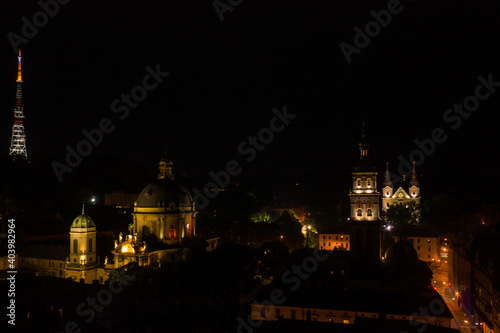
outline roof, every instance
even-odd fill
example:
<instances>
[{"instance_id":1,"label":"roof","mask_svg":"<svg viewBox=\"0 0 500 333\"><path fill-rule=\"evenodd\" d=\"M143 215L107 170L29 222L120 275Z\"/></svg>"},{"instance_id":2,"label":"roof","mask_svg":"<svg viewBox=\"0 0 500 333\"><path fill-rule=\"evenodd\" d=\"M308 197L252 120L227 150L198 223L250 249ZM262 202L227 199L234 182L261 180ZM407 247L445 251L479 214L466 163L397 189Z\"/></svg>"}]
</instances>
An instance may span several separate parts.
<instances>
[{"instance_id":1,"label":"roof","mask_svg":"<svg viewBox=\"0 0 500 333\"><path fill-rule=\"evenodd\" d=\"M65 261L70 251L69 245L64 245L58 244L60 245L44 244L31 244L27 243L29 244L25 244L23 249L19 255L22 257L26 257L43 259L60 260Z\"/></svg>"},{"instance_id":2,"label":"roof","mask_svg":"<svg viewBox=\"0 0 500 333\"><path fill-rule=\"evenodd\" d=\"M366 312L391 314L410 315L415 312L419 313L421 308L428 308L430 303L434 300L439 300L443 301L440 295L434 292L393 292L362 290L340 290L310 289L308 290L291 292L287 294L286 300L282 305L294 306L298 307L346 311ZM452 315L446 306L440 314L433 314L440 317L452 317ZM269 298L270 292L267 288L267 292L260 294L263 298Z\"/></svg>"},{"instance_id":3,"label":"roof","mask_svg":"<svg viewBox=\"0 0 500 333\"><path fill-rule=\"evenodd\" d=\"M96 226L94 222L90 216L83 214L81 214L75 218L71 226L71 228L95 228Z\"/></svg>"},{"instance_id":4,"label":"roof","mask_svg":"<svg viewBox=\"0 0 500 333\"><path fill-rule=\"evenodd\" d=\"M139 195L137 201L137 207L165 207L172 203L176 204L178 206L191 207L193 202L191 195L185 186L169 178L157 179L146 186Z\"/></svg>"},{"instance_id":5,"label":"roof","mask_svg":"<svg viewBox=\"0 0 500 333\"><path fill-rule=\"evenodd\" d=\"M350 230L351 230L350 226L344 225L333 225L333 226L318 233L321 234L350 234Z\"/></svg>"}]
</instances>

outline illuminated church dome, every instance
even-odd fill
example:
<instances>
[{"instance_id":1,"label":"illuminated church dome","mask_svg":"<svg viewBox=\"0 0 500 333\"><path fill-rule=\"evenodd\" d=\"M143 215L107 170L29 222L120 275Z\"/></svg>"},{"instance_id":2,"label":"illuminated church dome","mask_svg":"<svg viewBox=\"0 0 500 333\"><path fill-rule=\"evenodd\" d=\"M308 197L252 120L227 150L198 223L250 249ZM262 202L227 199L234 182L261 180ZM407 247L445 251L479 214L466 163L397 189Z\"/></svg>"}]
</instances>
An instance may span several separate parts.
<instances>
[{"instance_id":1,"label":"illuminated church dome","mask_svg":"<svg viewBox=\"0 0 500 333\"><path fill-rule=\"evenodd\" d=\"M83 206L82 209L82 214L76 217L73 222L71 226L71 228L95 228L95 224L91 217L87 215L85 215L84 208Z\"/></svg>"},{"instance_id":2,"label":"illuminated church dome","mask_svg":"<svg viewBox=\"0 0 500 333\"><path fill-rule=\"evenodd\" d=\"M172 203L176 207L191 207L193 202L192 197L186 187L170 178L159 178L145 187L138 197L136 207L169 207Z\"/></svg>"}]
</instances>

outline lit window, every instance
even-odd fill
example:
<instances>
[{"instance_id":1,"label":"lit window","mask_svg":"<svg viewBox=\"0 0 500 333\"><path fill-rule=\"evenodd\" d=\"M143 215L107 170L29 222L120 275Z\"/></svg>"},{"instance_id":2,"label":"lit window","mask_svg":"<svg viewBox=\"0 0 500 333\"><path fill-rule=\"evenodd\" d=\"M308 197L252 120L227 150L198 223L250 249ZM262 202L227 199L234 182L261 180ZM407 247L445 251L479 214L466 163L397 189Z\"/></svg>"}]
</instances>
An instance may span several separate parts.
<instances>
[{"instance_id":1,"label":"lit window","mask_svg":"<svg viewBox=\"0 0 500 333\"><path fill-rule=\"evenodd\" d=\"M363 210L359 209L357 211L357 216L360 217L362 216L362 211Z\"/></svg>"},{"instance_id":2,"label":"lit window","mask_svg":"<svg viewBox=\"0 0 500 333\"><path fill-rule=\"evenodd\" d=\"M372 211L373 210L369 209L367 211L367 216L371 217L372 215Z\"/></svg>"}]
</instances>

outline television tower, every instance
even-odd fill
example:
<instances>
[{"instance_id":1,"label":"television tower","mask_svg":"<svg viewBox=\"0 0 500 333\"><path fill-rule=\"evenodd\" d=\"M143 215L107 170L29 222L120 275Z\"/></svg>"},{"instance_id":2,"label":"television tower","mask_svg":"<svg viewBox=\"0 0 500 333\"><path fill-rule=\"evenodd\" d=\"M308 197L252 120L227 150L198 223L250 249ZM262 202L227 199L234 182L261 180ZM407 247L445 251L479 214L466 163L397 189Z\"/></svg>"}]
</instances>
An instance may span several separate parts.
<instances>
[{"instance_id":1,"label":"television tower","mask_svg":"<svg viewBox=\"0 0 500 333\"><path fill-rule=\"evenodd\" d=\"M16 157L20 156L27 159L26 141L26 137L24 127L24 118L22 99L22 86L21 61L21 51L19 48L18 63L18 72L17 79L16 100L14 114L14 122L12 132L12 136L10 150L10 156Z\"/></svg>"}]
</instances>

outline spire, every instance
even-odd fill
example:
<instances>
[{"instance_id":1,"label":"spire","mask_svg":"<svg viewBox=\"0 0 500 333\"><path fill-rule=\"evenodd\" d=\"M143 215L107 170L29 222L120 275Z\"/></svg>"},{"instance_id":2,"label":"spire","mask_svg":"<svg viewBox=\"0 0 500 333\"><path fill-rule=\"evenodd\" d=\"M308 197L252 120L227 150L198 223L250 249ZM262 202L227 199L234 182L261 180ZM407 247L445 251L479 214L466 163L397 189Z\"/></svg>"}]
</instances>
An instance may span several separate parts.
<instances>
[{"instance_id":1,"label":"spire","mask_svg":"<svg viewBox=\"0 0 500 333\"><path fill-rule=\"evenodd\" d=\"M169 157L167 155L167 151L165 148L164 154L159 163L159 170L158 179L169 179L173 180L174 179L173 172L173 164Z\"/></svg>"},{"instance_id":2,"label":"spire","mask_svg":"<svg viewBox=\"0 0 500 333\"><path fill-rule=\"evenodd\" d=\"M18 69L17 82L22 82L21 64L22 57L21 56L21 49L19 49L18 52Z\"/></svg>"},{"instance_id":3,"label":"spire","mask_svg":"<svg viewBox=\"0 0 500 333\"><path fill-rule=\"evenodd\" d=\"M82 202L82 215L85 215L84 208L84 202Z\"/></svg>"},{"instance_id":4,"label":"spire","mask_svg":"<svg viewBox=\"0 0 500 333\"><path fill-rule=\"evenodd\" d=\"M360 160L367 159L368 157L368 153L370 146L370 144L367 138L365 130L365 120L363 116L362 127L362 132L361 139L359 143L360 156Z\"/></svg>"},{"instance_id":5,"label":"spire","mask_svg":"<svg viewBox=\"0 0 500 333\"><path fill-rule=\"evenodd\" d=\"M393 186L390 176L389 168L388 167L389 163L387 161L386 165L385 178L383 184L384 187L388 186L392 188Z\"/></svg>"},{"instance_id":6,"label":"spire","mask_svg":"<svg viewBox=\"0 0 500 333\"><path fill-rule=\"evenodd\" d=\"M413 161L413 168L410 183L411 186L419 186L419 184L416 171L415 165L415 161Z\"/></svg>"}]
</instances>

